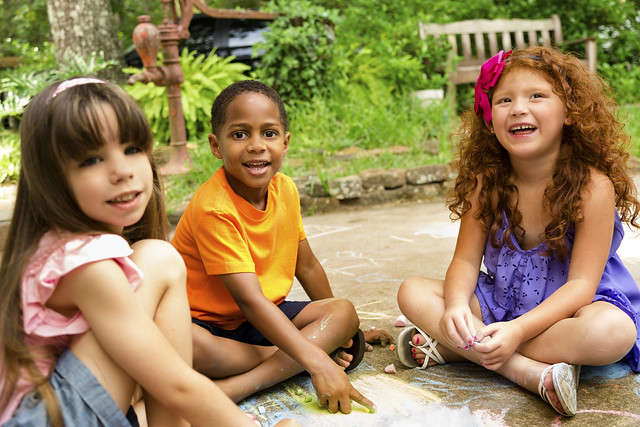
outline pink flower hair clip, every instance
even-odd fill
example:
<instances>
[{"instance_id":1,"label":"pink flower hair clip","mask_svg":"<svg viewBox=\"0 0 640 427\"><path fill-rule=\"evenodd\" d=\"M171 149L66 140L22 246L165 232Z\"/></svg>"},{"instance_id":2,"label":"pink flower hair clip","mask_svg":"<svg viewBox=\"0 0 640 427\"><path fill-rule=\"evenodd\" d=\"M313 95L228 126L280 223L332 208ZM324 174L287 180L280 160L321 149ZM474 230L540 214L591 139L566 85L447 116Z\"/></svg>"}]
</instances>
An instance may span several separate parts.
<instances>
[{"instance_id":1,"label":"pink flower hair clip","mask_svg":"<svg viewBox=\"0 0 640 427\"><path fill-rule=\"evenodd\" d=\"M512 55L512 50L505 53L502 49L500 52L486 61L481 67L480 73L475 86L475 98L474 109L477 116L482 116L487 124L491 122L492 117L491 112L491 106L488 95L489 90L495 86L503 70L506 60Z\"/></svg>"}]
</instances>

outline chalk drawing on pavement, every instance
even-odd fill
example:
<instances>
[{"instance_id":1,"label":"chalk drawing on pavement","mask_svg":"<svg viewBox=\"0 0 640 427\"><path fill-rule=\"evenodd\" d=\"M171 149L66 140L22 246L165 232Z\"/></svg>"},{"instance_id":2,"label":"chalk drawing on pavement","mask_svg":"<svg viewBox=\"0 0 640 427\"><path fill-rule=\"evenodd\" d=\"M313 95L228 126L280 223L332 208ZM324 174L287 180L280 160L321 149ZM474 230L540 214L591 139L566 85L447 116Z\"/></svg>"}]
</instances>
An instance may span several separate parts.
<instances>
[{"instance_id":1,"label":"chalk drawing on pavement","mask_svg":"<svg viewBox=\"0 0 640 427\"><path fill-rule=\"evenodd\" d=\"M483 410L472 412L468 407L460 408L450 408L441 404L439 396L388 375L377 375L373 372L369 373L365 370L356 378L352 379L353 386L377 405L375 413L371 413L356 403L353 403L353 411L349 414L332 414L318 406L316 395L308 376L297 376L279 386L272 388L268 394L263 394L245 400L240 406L246 412L255 414L263 426L272 426L284 418L293 418L305 426L327 426L331 425L350 426L424 426L427 421L429 426L470 426L507 427L504 421L506 409L499 413Z\"/></svg>"}]
</instances>

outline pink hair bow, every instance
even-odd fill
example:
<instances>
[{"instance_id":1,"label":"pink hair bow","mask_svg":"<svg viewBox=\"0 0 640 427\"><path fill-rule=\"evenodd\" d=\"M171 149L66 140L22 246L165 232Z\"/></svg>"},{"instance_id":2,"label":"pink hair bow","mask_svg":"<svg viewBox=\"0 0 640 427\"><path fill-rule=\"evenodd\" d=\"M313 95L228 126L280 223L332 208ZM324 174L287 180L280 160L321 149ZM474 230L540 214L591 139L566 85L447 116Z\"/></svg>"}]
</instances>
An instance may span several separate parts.
<instances>
[{"instance_id":1,"label":"pink hair bow","mask_svg":"<svg viewBox=\"0 0 640 427\"><path fill-rule=\"evenodd\" d=\"M491 111L491 106L488 95L489 90L496 85L505 65L505 61L512 55L512 50L505 53L502 49L500 52L486 61L482 66L480 72L475 88L475 100L474 109L477 116L482 116L486 123L490 123L492 118Z\"/></svg>"}]
</instances>

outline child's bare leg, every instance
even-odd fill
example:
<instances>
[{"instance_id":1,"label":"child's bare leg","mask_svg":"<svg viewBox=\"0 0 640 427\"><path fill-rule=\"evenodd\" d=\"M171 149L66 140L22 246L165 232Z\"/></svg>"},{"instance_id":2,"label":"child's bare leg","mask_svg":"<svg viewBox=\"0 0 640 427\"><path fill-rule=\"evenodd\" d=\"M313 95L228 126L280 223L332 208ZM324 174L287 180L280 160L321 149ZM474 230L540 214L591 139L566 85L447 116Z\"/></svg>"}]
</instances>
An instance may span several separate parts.
<instances>
[{"instance_id":1,"label":"child's bare leg","mask_svg":"<svg viewBox=\"0 0 640 427\"><path fill-rule=\"evenodd\" d=\"M417 326L439 342L437 348L445 360L452 362L466 360L480 364L478 353L445 345L444 337L440 330L439 323L444 313L443 281L420 278L409 278L402 284L398 294L398 303L401 311ZM549 364L537 361L515 352L496 372L531 392L537 393L540 377L543 371ZM479 304L474 294L471 300L470 307L478 330L485 325L481 321L481 313ZM558 404L550 373L545 380L545 385L550 392L551 399Z\"/></svg>"},{"instance_id":2,"label":"child's bare leg","mask_svg":"<svg viewBox=\"0 0 640 427\"><path fill-rule=\"evenodd\" d=\"M134 254L130 257L143 272L144 278L143 282L136 292L144 306L145 310L153 319L156 325L182 358L191 366L193 357L192 350L191 323L189 305L186 292L186 273L182 259L169 243L155 240L145 240L133 244ZM181 422L186 423L153 398L150 393L145 392L144 398L147 422L149 426L172 426L177 425Z\"/></svg>"},{"instance_id":3,"label":"child's bare leg","mask_svg":"<svg viewBox=\"0 0 640 427\"><path fill-rule=\"evenodd\" d=\"M191 352L190 320L185 288L185 270L181 258L168 243L160 241L142 241L133 245L134 253L130 258L143 270L144 278L136 293L144 310L153 318L158 326L183 358L190 364ZM96 377L123 412L128 410L135 385L134 380L116 364L104 351L91 331L74 340L70 348L76 357L82 361ZM147 393L145 399L148 420L150 425L187 425L181 419L170 413ZM157 268L158 264L163 265L162 269Z\"/></svg>"},{"instance_id":4,"label":"child's bare leg","mask_svg":"<svg viewBox=\"0 0 640 427\"><path fill-rule=\"evenodd\" d=\"M533 359L552 364L562 362L580 365L604 365L616 362L626 355L635 342L637 335L635 324L628 315L612 304L602 301L598 301L583 307L571 318L561 320L536 337L520 345L518 352Z\"/></svg>"},{"instance_id":5,"label":"child's bare leg","mask_svg":"<svg viewBox=\"0 0 640 427\"><path fill-rule=\"evenodd\" d=\"M355 333L359 325L359 321L353 305L347 300L332 298L312 302L301 311L292 321L305 337L328 353L339 347L349 340ZM256 360L253 368L243 373L215 381L217 385L233 400L237 402L250 395L287 379L303 371L300 365L281 350L277 350L265 360Z\"/></svg>"},{"instance_id":6,"label":"child's bare leg","mask_svg":"<svg viewBox=\"0 0 640 427\"><path fill-rule=\"evenodd\" d=\"M208 331L196 324L192 324L193 345L194 353L193 365L196 370L203 373L211 378L218 379L240 374L248 371L267 359L277 351L277 346L263 346L253 345L226 338L214 336Z\"/></svg>"}]
</instances>

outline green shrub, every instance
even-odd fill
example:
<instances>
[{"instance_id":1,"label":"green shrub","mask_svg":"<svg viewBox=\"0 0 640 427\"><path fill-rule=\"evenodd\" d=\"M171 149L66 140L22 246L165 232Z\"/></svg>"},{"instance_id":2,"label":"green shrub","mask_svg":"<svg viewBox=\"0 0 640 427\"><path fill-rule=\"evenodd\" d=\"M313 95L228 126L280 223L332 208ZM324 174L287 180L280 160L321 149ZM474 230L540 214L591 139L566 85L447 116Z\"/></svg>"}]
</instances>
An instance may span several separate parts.
<instances>
[{"instance_id":1,"label":"green shrub","mask_svg":"<svg viewBox=\"0 0 640 427\"><path fill-rule=\"evenodd\" d=\"M603 79L609 84L615 96L617 103L622 104L635 103L640 102L640 65L633 65L629 63L621 63L610 65L606 63L599 63L598 70Z\"/></svg>"},{"instance_id":2,"label":"green shrub","mask_svg":"<svg viewBox=\"0 0 640 427\"><path fill-rule=\"evenodd\" d=\"M228 85L236 81L247 79L245 72L250 69L247 65L233 62L234 56L222 58L214 54L214 50L207 56L197 54L184 49L180 57L180 62L185 82L181 84L182 98L182 105L187 133L190 140L196 140L209 131L210 111L213 100ZM132 86L124 87L140 105L146 114L155 135L156 140L163 142L170 142L169 115L169 109L166 88L150 84L137 83ZM136 73L143 70L132 68L127 68L123 70L128 73Z\"/></svg>"},{"instance_id":3,"label":"green shrub","mask_svg":"<svg viewBox=\"0 0 640 427\"><path fill-rule=\"evenodd\" d=\"M44 61L38 66L32 62L35 58L25 57L25 65L18 68L6 70L0 78L0 93L6 93L6 98L0 104L0 119L7 117L19 118L30 99L36 94L53 82L81 75L94 75L103 70L116 65L116 61L103 59L103 52L90 54L88 59L77 57L57 68L54 67L55 61L50 62L46 60L47 52L43 56ZM39 68L47 65L52 68ZM35 55L36 50L30 54Z\"/></svg>"},{"instance_id":4,"label":"green shrub","mask_svg":"<svg viewBox=\"0 0 640 427\"><path fill-rule=\"evenodd\" d=\"M20 156L19 137L17 132L6 130L0 131L0 183L4 183L10 181L16 181L18 176L20 163Z\"/></svg>"},{"instance_id":5,"label":"green shrub","mask_svg":"<svg viewBox=\"0 0 640 427\"><path fill-rule=\"evenodd\" d=\"M262 51L261 65L255 72L256 78L277 90L284 101L310 100L316 96L324 94L331 88L334 77L332 73L332 61L335 56L334 47L334 29L338 13L313 4L307 0L274 0L268 4L268 9L282 14L269 25L270 31L263 33L266 42L255 45L254 52Z\"/></svg>"}]
</instances>

